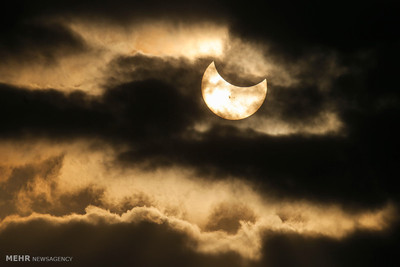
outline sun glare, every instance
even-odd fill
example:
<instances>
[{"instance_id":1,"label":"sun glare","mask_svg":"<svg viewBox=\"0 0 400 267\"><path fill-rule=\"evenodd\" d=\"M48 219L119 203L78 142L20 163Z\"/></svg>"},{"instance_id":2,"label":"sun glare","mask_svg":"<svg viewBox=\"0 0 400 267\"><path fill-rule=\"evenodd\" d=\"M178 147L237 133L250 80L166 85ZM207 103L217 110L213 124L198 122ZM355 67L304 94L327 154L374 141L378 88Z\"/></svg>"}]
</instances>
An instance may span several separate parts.
<instances>
[{"instance_id":1,"label":"sun glare","mask_svg":"<svg viewBox=\"0 0 400 267\"><path fill-rule=\"evenodd\" d=\"M206 102L213 106L217 107L218 106L223 106L229 104L230 99L230 95L231 95L228 89L222 88L214 88L214 90L205 96L205 98Z\"/></svg>"},{"instance_id":2,"label":"sun glare","mask_svg":"<svg viewBox=\"0 0 400 267\"><path fill-rule=\"evenodd\" d=\"M208 40L200 41L198 49L199 53L199 54L204 55L210 54L215 55L221 55L223 51L223 43L221 39L210 39L212 40Z\"/></svg>"}]
</instances>

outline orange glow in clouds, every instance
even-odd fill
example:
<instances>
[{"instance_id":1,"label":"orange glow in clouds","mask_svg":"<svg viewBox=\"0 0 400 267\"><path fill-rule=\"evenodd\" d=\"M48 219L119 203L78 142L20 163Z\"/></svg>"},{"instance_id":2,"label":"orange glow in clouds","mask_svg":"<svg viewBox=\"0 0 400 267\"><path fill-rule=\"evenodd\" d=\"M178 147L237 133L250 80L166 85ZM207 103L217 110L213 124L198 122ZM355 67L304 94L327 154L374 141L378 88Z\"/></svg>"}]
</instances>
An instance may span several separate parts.
<instances>
[{"instance_id":1,"label":"orange glow in clouds","mask_svg":"<svg viewBox=\"0 0 400 267\"><path fill-rule=\"evenodd\" d=\"M0 231L9 225L39 218L59 224L80 221L92 224L102 221L110 224L123 223L134 223L144 221L160 224L167 223L172 229L186 234L195 241L195 250L206 253L236 252L248 259L258 259L261 254L262 241L265 231L292 233L313 237L323 236L335 239L342 239L358 230L380 231L388 228L396 213L395 206L388 204L376 210L361 210L355 213L349 213L336 205L316 203L300 200L284 200L275 199L255 190L252 184L234 177L230 179L216 180L200 177L192 170L185 168L164 168L153 171L144 171L134 168L113 166L109 168L114 160L116 151L104 145L102 150L93 150L90 142L83 141L55 146L42 142L27 144L18 143L8 144L0 143L0 169L8 170L8 175L3 175L0 180L0 191L9 190L3 186L11 179L13 171L28 166L34 176L20 189L13 193L12 200L3 199L3 204L7 206L7 201L13 201L17 209L0 214ZM97 204L85 204L76 198L80 192L91 192ZM75 207L64 203L69 195L77 202ZM4 155L11 155L7 159Z\"/></svg>"}]
</instances>

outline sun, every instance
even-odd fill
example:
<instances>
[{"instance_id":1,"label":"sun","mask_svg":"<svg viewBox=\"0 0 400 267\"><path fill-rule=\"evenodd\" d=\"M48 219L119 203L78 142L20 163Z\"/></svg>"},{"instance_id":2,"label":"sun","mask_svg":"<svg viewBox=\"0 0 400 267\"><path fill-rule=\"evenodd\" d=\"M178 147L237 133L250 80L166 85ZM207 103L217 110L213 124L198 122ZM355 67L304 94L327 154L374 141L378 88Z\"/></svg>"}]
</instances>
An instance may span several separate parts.
<instances>
[{"instance_id":1,"label":"sun","mask_svg":"<svg viewBox=\"0 0 400 267\"><path fill-rule=\"evenodd\" d=\"M230 120L238 120L246 118L254 114L262 105L265 99L267 91L267 81L265 80L256 85L249 87L243 87L235 86L229 83L220 76L215 66L214 62L212 62L205 71L202 81L202 93L204 101L211 111L222 118Z\"/></svg>"}]
</instances>

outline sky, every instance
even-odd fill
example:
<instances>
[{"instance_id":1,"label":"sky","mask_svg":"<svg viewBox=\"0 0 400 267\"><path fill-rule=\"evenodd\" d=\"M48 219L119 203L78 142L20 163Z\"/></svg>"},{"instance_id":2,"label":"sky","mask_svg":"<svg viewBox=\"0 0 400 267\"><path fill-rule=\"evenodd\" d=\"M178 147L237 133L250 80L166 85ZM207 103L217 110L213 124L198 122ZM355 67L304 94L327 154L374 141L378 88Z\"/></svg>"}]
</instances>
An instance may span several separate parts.
<instances>
[{"instance_id":1,"label":"sky","mask_svg":"<svg viewBox=\"0 0 400 267\"><path fill-rule=\"evenodd\" d=\"M47 266L226 266L241 267L282 266L398 266L400 192L397 186L400 132L396 126L400 116L396 71L399 60L398 16L393 1L193 1L13 1L0 15L0 199L0 266L19 266L19 262L6 262L6 255L54 256L73 257L72 262L56 263L46 262ZM214 114L203 101L201 83L204 72L213 61L223 79L236 86L249 87L267 79L268 90L264 103L256 113L244 120L226 120ZM24 266L38 263L22 262Z\"/></svg>"}]
</instances>

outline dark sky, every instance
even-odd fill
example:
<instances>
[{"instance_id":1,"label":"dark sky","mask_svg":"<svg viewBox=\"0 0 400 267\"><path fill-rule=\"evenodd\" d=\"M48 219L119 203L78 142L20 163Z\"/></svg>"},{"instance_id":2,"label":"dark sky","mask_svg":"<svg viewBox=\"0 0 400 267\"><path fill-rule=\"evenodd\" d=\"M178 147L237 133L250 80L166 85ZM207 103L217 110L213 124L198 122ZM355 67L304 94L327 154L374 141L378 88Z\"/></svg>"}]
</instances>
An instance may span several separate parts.
<instances>
[{"instance_id":1,"label":"dark sky","mask_svg":"<svg viewBox=\"0 0 400 267\"><path fill-rule=\"evenodd\" d=\"M335 205L351 215L379 209L389 203L397 209L400 200L397 179L399 156L398 128L400 100L396 83L399 55L398 15L393 1L278 1L255 2L191 1L98 1L94 3L87 1L15 1L1 11L0 26L0 144L14 144L23 151L23 145L45 140L54 147L82 140L96 140L116 150L110 169L135 169L147 172L172 168L187 168L210 182L228 181L233 177L253 184L259 194L280 200L307 201L321 205ZM16 203L24 200L20 192L29 192L35 177L44 177L52 190L57 187L53 181L60 171L63 155L40 163L0 163L0 194L0 259L2 267L8 254L24 254L50 256L74 256L73 263L58 263L70 266L398 266L399 233L397 215L390 219L390 225L381 231L357 229L343 239L266 230L262 235L261 258L248 260L234 250L215 253L198 252L191 237L164 222L160 224L149 222L108 224L105 220L94 224L76 221L59 225L41 218L7 224L1 221L9 215L27 216L33 212L61 216L74 212L83 215L86 206L93 205L110 209L102 199L103 189L86 188L72 194L50 191L57 204L39 198L31 201L30 209L22 211ZM150 23L159 20L181 25L209 22L216 25L227 25L230 35L243 42L259 47L264 57L275 65L287 70L296 82L289 83L279 82L273 72L267 73L268 91L266 101L260 110L249 119L249 123L227 122L211 113L205 105L201 96L201 78L206 67L213 59L228 80L249 85L258 79L257 75L246 79L226 62L210 55L200 55L194 61L182 56L155 56L144 53L116 56L106 64L104 73L111 74L100 82L101 94L93 95L83 87L71 90L55 86L28 86L29 70L34 73L33 77L46 80L49 72L41 72L37 65L44 66L46 71L63 65L63 58L77 58L102 52L80 34L67 25L76 18L86 23L95 22L96 30L102 31L104 25L133 29L142 23ZM328 113L335 115L341 126L337 129L316 133L311 130L326 122L323 115ZM271 135L274 126L271 121L288 125L292 132ZM252 126L266 120L266 133ZM247 56L239 50L232 50L232 58ZM140 204L136 203L118 209L122 213ZM208 124L206 131L196 131L197 124ZM1 145L0 153L7 156L8 150ZM13 77L14 72L24 83Z\"/></svg>"}]
</instances>

